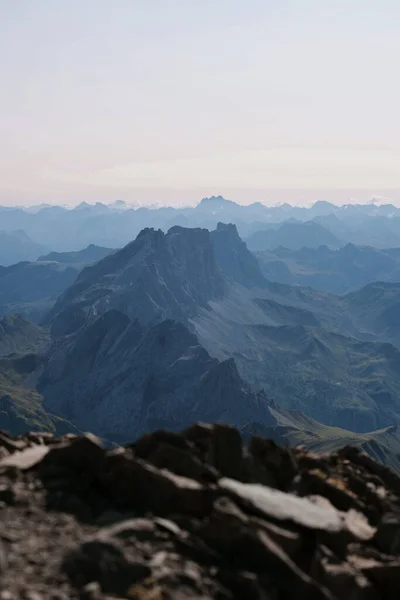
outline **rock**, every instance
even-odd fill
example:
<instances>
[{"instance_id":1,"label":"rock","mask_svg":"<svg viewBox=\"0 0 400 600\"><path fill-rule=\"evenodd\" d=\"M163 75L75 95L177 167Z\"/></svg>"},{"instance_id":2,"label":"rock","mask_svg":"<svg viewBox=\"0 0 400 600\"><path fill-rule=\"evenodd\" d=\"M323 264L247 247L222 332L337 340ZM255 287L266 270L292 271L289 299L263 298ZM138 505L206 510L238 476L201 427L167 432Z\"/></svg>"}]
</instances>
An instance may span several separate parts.
<instances>
[{"instance_id":1,"label":"rock","mask_svg":"<svg viewBox=\"0 0 400 600\"><path fill-rule=\"evenodd\" d=\"M176 474L194 479L204 483L218 481L218 472L212 467L204 463L195 455L187 451L165 443L160 443L147 458L151 464L161 469L167 469Z\"/></svg>"},{"instance_id":2,"label":"rock","mask_svg":"<svg viewBox=\"0 0 400 600\"><path fill-rule=\"evenodd\" d=\"M282 448L278 446L271 440L266 440L256 436L250 439L249 448L249 452L256 464L260 465L272 474L279 488L283 490L287 490L298 470L296 464L295 458L291 450L286 448Z\"/></svg>"},{"instance_id":3,"label":"rock","mask_svg":"<svg viewBox=\"0 0 400 600\"><path fill-rule=\"evenodd\" d=\"M134 451L136 456L143 459L147 459L155 453L160 445L172 447L193 452L194 446L188 442L183 435L172 432L161 430L157 430L150 434L147 434L138 439L134 444L126 446L131 447Z\"/></svg>"},{"instance_id":4,"label":"rock","mask_svg":"<svg viewBox=\"0 0 400 600\"><path fill-rule=\"evenodd\" d=\"M160 470L139 459L131 459L119 454L108 457L104 469L100 476L100 480L108 487L109 493L118 499L124 505L149 510L159 515L163 515L173 512L196 515L201 515L207 512L211 504L213 497L212 490L191 479L176 475L164 469Z\"/></svg>"},{"instance_id":5,"label":"rock","mask_svg":"<svg viewBox=\"0 0 400 600\"><path fill-rule=\"evenodd\" d=\"M256 573L272 582L284 590L288 597L295 599L306 598L322 599L331 597L328 591L319 586L300 569L296 565L284 551L268 534L266 529L247 527L246 519L237 514L216 509L198 532L206 542L216 548L231 560L240 562L245 569Z\"/></svg>"},{"instance_id":6,"label":"rock","mask_svg":"<svg viewBox=\"0 0 400 600\"><path fill-rule=\"evenodd\" d=\"M102 596L101 593L101 588L98 582L94 581L90 583L89 583L83 587L81 591L80 598L83 600L100 600Z\"/></svg>"},{"instance_id":7,"label":"rock","mask_svg":"<svg viewBox=\"0 0 400 600\"><path fill-rule=\"evenodd\" d=\"M327 547L321 546L316 551L311 569L312 576L324 586L329 589L339 598L346 598L346 600L379 600L380 596L377 590L371 583L366 576L349 563L341 561Z\"/></svg>"},{"instance_id":8,"label":"rock","mask_svg":"<svg viewBox=\"0 0 400 600\"><path fill-rule=\"evenodd\" d=\"M7 484L0 484L0 502L1 502L7 505L13 505L15 502L15 492L11 486Z\"/></svg>"},{"instance_id":9,"label":"rock","mask_svg":"<svg viewBox=\"0 0 400 600\"><path fill-rule=\"evenodd\" d=\"M375 541L379 548L384 552L388 554L400 554L400 513L397 515L393 513L387 513L382 516L377 528Z\"/></svg>"},{"instance_id":10,"label":"rock","mask_svg":"<svg viewBox=\"0 0 400 600\"><path fill-rule=\"evenodd\" d=\"M388 600L394 600L398 598L398 592L400 584L400 560L392 557L383 557L379 560L372 558L366 558L354 555L349 555L349 561L355 568L366 576L369 580L373 582L380 591L383 597Z\"/></svg>"},{"instance_id":11,"label":"rock","mask_svg":"<svg viewBox=\"0 0 400 600\"><path fill-rule=\"evenodd\" d=\"M7 451L12 452L21 451L26 448L26 443L22 440L14 439L7 434L7 433L2 431L0 434L0 446L6 449Z\"/></svg>"},{"instance_id":12,"label":"rock","mask_svg":"<svg viewBox=\"0 0 400 600\"><path fill-rule=\"evenodd\" d=\"M226 425L217 424L213 426L212 435L212 462L216 469L225 477L231 477L241 479L242 475L243 446L241 437L238 431L234 428Z\"/></svg>"},{"instance_id":13,"label":"rock","mask_svg":"<svg viewBox=\"0 0 400 600\"><path fill-rule=\"evenodd\" d=\"M108 593L124 595L131 586L150 575L151 570L143 564L129 562L124 555L123 551L114 544L97 541L87 541L66 555L61 566L75 587L84 588L93 582L98 583L103 593Z\"/></svg>"},{"instance_id":14,"label":"rock","mask_svg":"<svg viewBox=\"0 0 400 600\"><path fill-rule=\"evenodd\" d=\"M44 458L49 451L49 447L38 445L15 452L9 456L0 460L0 470L5 469L13 468L21 470L28 470L41 463Z\"/></svg>"},{"instance_id":15,"label":"rock","mask_svg":"<svg viewBox=\"0 0 400 600\"><path fill-rule=\"evenodd\" d=\"M106 451L94 436L35 437L34 433L15 439L4 434L6 446L0 446L6 454L0 460L0 589L6 599L35 598L98 600L106 597L169 600L200 598L272 600L289 599L372 600L397 598L400 585L399 500L395 478L354 450L321 456L298 449L291 451L256 437L244 450L235 431L229 426L198 424L178 434L159 431L142 437L136 443Z\"/></svg>"},{"instance_id":16,"label":"rock","mask_svg":"<svg viewBox=\"0 0 400 600\"><path fill-rule=\"evenodd\" d=\"M204 424L197 424L184 431L185 438L194 443L201 453L205 462L211 463L222 476L241 478L243 469L243 446L241 437L238 431L234 428L230 426L219 424L211 426Z\"/></svg>"},{"instance_id":17,"label":"rock","mask_svg":"<svg viewBox=\"0 0 400 600\"><path fill-rule=\"evenodd\" d=\"M219 481L219 487L232 495L233 498L260 516L279 521L288 521L309 529L331 533L339 533L346 529L360 539L365 540L371 539L375 532L361 516L354 512L350 513L341 513L328 502L323 506L316 504L305 498L301 498L291 494L287 494L258 484L246 484L225 478Z\"/></svg>"},{"instance_id":18,"label":"rock","mask_svg":"<svg viewBox=\"0 0 400 600\"><path fill-rule=\"evenodd\" d=\"M5 546L1 540L0 541L0 579L2 574L7 568L8 564L7 552Z\"/></svg>"},{"instance_id":19,"label":"rock","mask_svg":"<svg viewBox=\"0 0 400 600\"><path fill-rule=\"evenodd\" d=\"M353 464L358 465L367 469L373 474L378 476L383 483L390 489L392 489L395 493L400 495L400 477L396 474L386 467L376 462L358 448L348 446L339 451L340 458L348 458Z\"/></svg>"},{"instance_id":20,"label":"rock","mask_svg":"<svg viewBox=\"0 0 400 600\"><path fill-rule=\"evenodd\" d=\"M95 436L91 434L86 434L80 438L75 438L52 446L42 466L45 468L49 465L57 464L58 465L90 470L94 472L101 469L103 460L105 456L105 452L99 439Z\"/></svg>"}]
</instances>

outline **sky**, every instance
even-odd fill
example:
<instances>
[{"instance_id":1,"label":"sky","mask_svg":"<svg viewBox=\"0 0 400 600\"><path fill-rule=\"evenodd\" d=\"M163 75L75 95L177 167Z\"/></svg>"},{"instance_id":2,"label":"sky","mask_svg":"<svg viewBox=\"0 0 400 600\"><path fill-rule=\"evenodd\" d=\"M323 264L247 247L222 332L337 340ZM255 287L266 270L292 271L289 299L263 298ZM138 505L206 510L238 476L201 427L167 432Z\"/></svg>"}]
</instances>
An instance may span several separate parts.
<instances>
[{"instance_id":1,"label":"sky","mask_svg":"<svg viewBox=\"0 0 400 600\"><path fill-rule=\"evenodd\" d=\"M0 98L0 204L70 203L123 200L142 203L191 204L203 197L218 194L245 204L252 201L301 203L322 199L339 202L365 201L374 195L400 204L400 81L398 75L400 2L391 0L154 0L0 0L1 93Z\"/></svg>"}]
</instances>

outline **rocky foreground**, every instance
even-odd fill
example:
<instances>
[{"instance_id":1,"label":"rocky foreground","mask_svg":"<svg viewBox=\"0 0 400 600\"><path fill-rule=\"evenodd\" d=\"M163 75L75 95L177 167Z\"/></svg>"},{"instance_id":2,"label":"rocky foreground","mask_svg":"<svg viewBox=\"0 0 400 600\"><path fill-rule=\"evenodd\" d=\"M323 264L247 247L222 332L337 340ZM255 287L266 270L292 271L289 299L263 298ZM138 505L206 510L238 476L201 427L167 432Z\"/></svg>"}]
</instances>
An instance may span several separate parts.
<instances>
[{"instance_id":1,"label":"rocky foreground","mask_svg":"<svg viewBox=\"0 0 400 600\"><path fill-rule=\"evenodd\" d=\"M253 437L246 450L236 429L219 425L196 425L178 434L158 431L122 448L106 450L94 436L53 438L50 434L33 433L17 438L0 433L0 600L23 598L27 600L79 598L90 600L111 597L139 600L230 599L268 600L283 599L398 599L400 591L400 478L356 449L348 447L335 454L318 456L300 449L286 450L265 439Z\"/></svg>"}]
</instances>

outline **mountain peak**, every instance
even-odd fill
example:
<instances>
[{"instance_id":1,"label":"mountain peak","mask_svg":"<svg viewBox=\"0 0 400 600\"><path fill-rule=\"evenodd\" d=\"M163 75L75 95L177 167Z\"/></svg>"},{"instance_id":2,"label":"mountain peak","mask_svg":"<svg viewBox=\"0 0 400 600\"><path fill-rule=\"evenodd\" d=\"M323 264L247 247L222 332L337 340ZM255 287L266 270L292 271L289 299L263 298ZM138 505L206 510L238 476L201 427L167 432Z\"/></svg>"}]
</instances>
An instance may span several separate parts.
<instances>
[{"instance_id":1,"label":"mountain peak","mask_svg":"<svg viewBox=\"0 0 400 600\"><path fill-rule=\"evenodd\" d=\"M235 224L226 224L219 222L216 230L210 233L215 255L218 263L223 273L229 279L246 287L264 287L265 281L257 260L253 254L248 250L247 246L240 237Z\"/></svg>"},{"instance_id":2,"label":"mountain peak","mask_svg":"<svg viewBox=\"0 0 400 600\"><path fill-rule=\"evenodd\" d=\"M197 206L197 208L204 208L216 210L217 209L222 210L223 208L234 207L240 206L238 204L230 200L225 199L222 195L217 195L219 196L215 196L207 197L203 198Z\"/></svg>"},{"instance_id":3,"label":"mountain peak","mask_svg":"<svg viewBox=\"0 0 400 600\"><path fill-rule=\"evenodd\" d=\"M218 222L216 229L218 231L224 231L236 236L239 237L238 231L236 225L232 223L227 224L220 222Z\"/></svg>"},{"instance_id":4,"label":"mountain peak","mask_svg":"<svg viewBox=\"0 0 400 600\"><path fill-rule=\"evenodd\" d=\"M169 318L184 321L195 314L199 307L205 307L209 301L224 296L225 282L216 262L209 232L205 229L191 229L175 226L165 234L160 230L149 228L142 230L133 242L82 271L74 285L59 298L50 316L53 326L53 334L56 330L58 335L74 331L85 323L89 323L106 311L115 308L127 314L132 320L137 319L145 325Z\"/></svg>"}]
</instances>

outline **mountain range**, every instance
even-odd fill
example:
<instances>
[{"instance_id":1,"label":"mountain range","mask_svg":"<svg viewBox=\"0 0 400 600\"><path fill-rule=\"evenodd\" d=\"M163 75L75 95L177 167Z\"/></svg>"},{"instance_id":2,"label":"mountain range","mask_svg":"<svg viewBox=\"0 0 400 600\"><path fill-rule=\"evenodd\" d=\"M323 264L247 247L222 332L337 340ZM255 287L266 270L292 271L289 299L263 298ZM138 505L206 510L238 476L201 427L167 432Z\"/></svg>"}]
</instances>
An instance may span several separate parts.
<instances>
[{"instance_id":1,"label":"mountain range","mask_svg":"<svg viewBox=\"0 0 400 600\"><path fill-rule=\"evenodd\" d=\"M261 389L282 408L301 411L328 425L364 432L392 425L400 414L399 340L394 325L395 315L391 316L400 293L400 285L371 284L354 295L340 296L317 292L311 288L292 287L269 282L262 275L256 260L239 237L235 227L220 225L212 232L174 227L167 234L149 229L143 231L133 243L81 272L76 281L57 301L47 320L55 341L51 361L51 376L43 380L42 388L45 399L55 372L62 386L66 375L60 375L61 364L71 352L76 340L96 338L95 348L102 347L95 334L97 321L111 311L117 311L147 330L168 320L179 321L194 334L210 355L223 362L234 359L240 377L256 393ZM126 355L136 347L128 346L122 351L124 336L115 338L110 332L113 351ZM105 364L100 363L94 374L96 385ZM77 395L77 390L66 392L67 399ZM385 308L381 311L370 301L377 295L376 304ZM51 410L59 414L60 408L49 403ZM62 391L59 387L53 396L61 399ZM77 368L68 366L67 371L76 374ZM89 371L81 379L90 380ZM109 339L102 326L100 330Z\"/></svg>"},{"instance_id":2,"label":"mountain range","mask_svg":"<svg viewBox=\"0 0 400 600\"><path fill-rule=\"evenodd\" d=\"M29 261L36 260L40 254L46 250L45 246L32 240L23 230L9 231L0 230L0 266L9 266L21 261Z\"/></svg>"},{"instance_id":3,"label":"mountain range","mask_svg":"<svg viewBox=\"0 0 400 600\"><path fill-rule=\"evenodd\" d=\"M97 247L92 245L81 251L68 253L52 253L40 257L34 262L25 261L6 267L0 267L0 318L5 315L18 313L26 316L34 322L39 323L53 306L58 297L73 283L81 270L88 265L111 253L113 250Z\"/></svg>"},{"instance_id":4,"label":"mountain range","mask_svg":"<svg viewBox=\"0 0 400 600\"><path fill-rule=\"evenodd\" d=\"M323 245L317 248L305 247L293 250L281 246L274 249L255 252L263 274L269 280L292 285L309 286L318 290L341 294L354 290L376 281L396 283L400 282L400 248L379 249L368 246L356 246L350 243L336 250Z\"/></svg>"},{"instance_id":5,"label":"mountain range","mask_svg":"<svg viewBox=\"0 0 400 600\"><path fill-rule=\"evenodd\" d=\"M308 208L285 204L278 206L268 206L259 202L244 206L217 196L202 199L195 207L178 208L168 207L153 208L145 207L133 208L122 201L109 205L98 203L94 205L83 203L72 209L60 206L41 206L28 209L17 207L0 207L1 230L10 233L20 230L36 243L57 252L73 251L93 244L108 248L120 248L130 242L145 228L161 229L165 232L175 225L184 227L214 230L219 222L234 223L243 239L247 239L257 232L268 230L268 245L262 249L293 243L290 247L296 249L304 245L316 247L324 243L335 248L351 242L357 245L369 245L382 248L400 247L400 209L390 204L379 206L375 204L337 206L331 203L321 201ZM21 258L14 256L12 263L22 260L34 260L45 251L34 252ZM7 257L0 252L0 264L7 265ZM279 232L273 233L284 223L290 223ZM294 230L297 240L291 237Z\"/></svg>"},{"instance_id":6,"label":"mountain range","mask_svg":"<svg viewBox=\"0 0 400 600\"><path fill-rule=\"evenodd\" d=\"M336 447L348 440L381 455L384 462L397 468L400 438L397 429L400 418L400 283L374 281L343 296L309 286L285 284L265 276L265 254L252 254L234 224L218 223L214 230L173 226L166 232L147 227L121 250L90 247L81 252L44 255L34 263L20 263L2 272L19 273L21 282L30 271L34 278L42 267L48 275L49 289L40 295L40 286L32 285L38 296L31 298L21 287L21 302L42 304L38 327L21 317L4 319L1 401L4 415L14 415L7 427L20 430L24 422L51 430L71 427L93 431L111 442L122 442L160 426L176 430L198 420L233 423L245 433L248 428L267 430L288 443L303 443L319 449ZM338 256L344 249L286 250L294 256ZM396 250L369 250L379 256L395 260ZM58 294L54 286L59 273L70 276L72 281L63 280ZM0 297L8 287L0 285ZM17 290L16 281L9 289Z\"/></svg>"}]
</instances>

